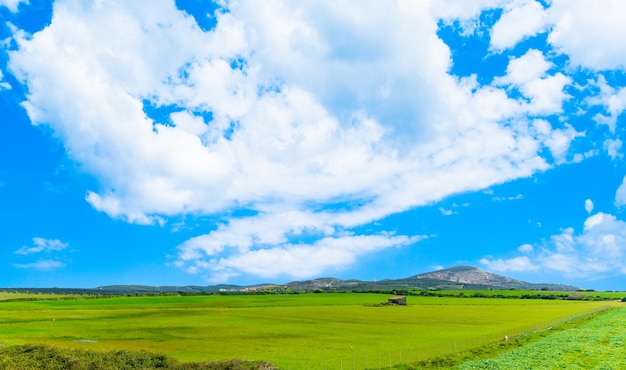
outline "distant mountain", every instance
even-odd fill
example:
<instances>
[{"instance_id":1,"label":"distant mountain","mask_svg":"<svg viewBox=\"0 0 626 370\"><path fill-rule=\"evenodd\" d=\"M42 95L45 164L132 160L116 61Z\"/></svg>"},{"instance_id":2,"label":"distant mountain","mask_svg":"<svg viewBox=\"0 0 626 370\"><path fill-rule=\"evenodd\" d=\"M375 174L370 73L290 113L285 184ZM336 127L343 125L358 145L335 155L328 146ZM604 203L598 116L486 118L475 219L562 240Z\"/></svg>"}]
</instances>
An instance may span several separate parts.
<instances>
[{"instance_id":1,"label":"distant mountain","mask_svg":"<svg viewBox=\"0 0 626 370\"><path fill-rule=\"evenodd\" d=\"M451 268L425 273L402 279L387 279L379 281L344 280L328 277L302 281L296 281L285 284L262 284L250 286L228 285L223 284L208 286L155 286L133 285L115 285L103 286L91 289L55 288L24 288L0 289L7 291L19 291L67 293L82 294L144 294L175 293L179 292L184 294L221 293L236 292L243 293L266 292L316 292L377 291L408 290L478 290L501 289L533 290L575 291L580 289L573 286L558 284L542 284L530 283L491 273L469 266L457 266Z\"/></svg>"},{"instance_id":2,"label":"distant mountain","mask_svg":"<svg viewBox=\"0 0 626 370\"><path fill-rule=\"evenodd\" d=\"M540 284L530 283L483 271L475 267L467 266L457 266L451 268L425 273L402 279L387 279L376 282L356 280L344 280L333 278L323 278L311 280L293 282L279 286L289 289L294 290L347 291L390 290L428 289L449 290L509 289L530 290L577 291L577 287L559 284Z\"/></svg>"},{"instance_id":3,"label":"distant mountain","mask_svg":"<svg viewBox=\"0 0 626 370\"><path fill-rule=\"evenodd\" d=\"M542 284L530 283L514 279L504 276L484 271L472 266L457 266L454 267L417 275L412 278L421 279L445 281L460 284L464 286L471 285L477 285L491 287L498 287L507 289L530 290L546 290L567 291L578 290L579 288L573 286L558 284Z\"/></svg>"}]
</instances>

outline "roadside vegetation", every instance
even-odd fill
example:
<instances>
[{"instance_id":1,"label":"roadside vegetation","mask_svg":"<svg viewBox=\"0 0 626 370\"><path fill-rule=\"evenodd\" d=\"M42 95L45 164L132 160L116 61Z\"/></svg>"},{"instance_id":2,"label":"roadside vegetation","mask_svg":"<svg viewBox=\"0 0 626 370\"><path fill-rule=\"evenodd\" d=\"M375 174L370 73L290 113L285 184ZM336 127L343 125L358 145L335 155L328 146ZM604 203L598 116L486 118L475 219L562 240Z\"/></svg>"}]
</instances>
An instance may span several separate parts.
<instances>
[{"instance_id":1,"label":"roadside vegetation","mask_svg":"<svg viewBox=\"0 0 626 370\"><path fill-rule=\"evenodd\" d=\"M570 336L575 332L579 332L590 326L597 326L597 320L604 321L606 315L610 316L616 314L624 319L626 308L614 308L572 320L559 325L516 337L472 349L413 363L396 365L392 369L401 370L434 369L454 369L458 370L479 369L514 369L557 368L592 368L615 369L624 367L579 367L580 359L580 351L573 351L568 359L560 358L560 362L549 367L546 363L533 366L527 364L527 359L514 360L510 358L531 356L541 359L555 352L546 348L564 348L553 339L562 336ZM587 347L587 353L595 351L597 347L592 343L582 342L578 345ZM625 321L613 321L614 330L624 330ZM539 353L529 353L524 349L538 348L534 346L543 347ZM619 354L624 349L618 349ZM501 360L506 357L506 362Z\"/></svg>"},{"instance_id":2,"label":"roadside vegetation","mask_svg":"<svg viewBox=\"0 0 626 370\"><path fill-rule=\"evenodd\" d=\"M593 318L580 325L561 330L540 340L500 354L492 358L482 359L466 362L456 368L463 370L480 369L544 369L557 368L600 369L626 369L626 332L625 328L626 318L626 308L616 309Z\"/></svg>"},{"instance_id":3,"label":"roadside vegetation","mask_svg":"<svg viewBox=\"0 0 626 370\"><path fill-rule=\"evenodd\" d=\"M30 370L46 369L51 370L80 370L103 369L118 369L122 370L141 369L203 370L271 370L276 368L270 364L262 361L229 360L225 361L181 363L164 355L141 351L134 352L130 351L98 352L89 350L69 349L62 349L41 345L25 345L21 346L14 346L0 349L0 369L13 370L13 369Z\"/></svg>"},{"instance_id":4,"label":"roadside vegetation","mask_svg":"<svg viewBox=\"0 0 626 370\"><path fill-rule=\"evenodd\" d=\"M0 291L0 302L28 301L49 300L71 300L78 299L97 298L101 298L96 296L90 297L86 295L74 294L59 294L43 293L21 292L8 292Z\"/></svg>"}]
</instances>

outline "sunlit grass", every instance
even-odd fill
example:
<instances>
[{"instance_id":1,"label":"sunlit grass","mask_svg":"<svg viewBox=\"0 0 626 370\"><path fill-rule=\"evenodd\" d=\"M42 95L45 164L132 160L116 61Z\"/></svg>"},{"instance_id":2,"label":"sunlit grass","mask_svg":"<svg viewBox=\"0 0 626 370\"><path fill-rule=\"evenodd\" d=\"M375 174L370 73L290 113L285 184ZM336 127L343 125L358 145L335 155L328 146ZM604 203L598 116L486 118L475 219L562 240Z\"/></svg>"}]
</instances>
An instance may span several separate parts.
<instances>
[{"instance_id":1,"label":"sunlit grass","mask_svg":"<svg viewBox=\"0 0 626 370\"><path fill-rule=\"evenodd\" d=\"M601 315L577 327L556 333L541 340L504 353L490 359L483 359L464 363L457 368L461 369L529 369L568 368L591 369L626 369L626 333L625 329L626 317L626 308L620 308Z\"/></svg>"},{"instance_id":2,"label":"sunlit grass","mask_svg":"<svg viewBox=\"0 0 626 370\"><path fill-rule=\"evenodd\" d=\"M460 342L545 322L598 307L607 303L584 301L417 297L408 297L408 306L373 307L368 305L385 302L389 296L376 294L299 294L301 295L124 297L90 300L0 302L0 344L8 345L15 344L40 343L57 346L98 350L147 350L166 354L182 361L199 361L238 358L270 361L278 365L287 364L305 364L309 361L320 363L326 359L350 358L357 355L382 353L456 341Z\"/></svg>"}]
</instances>

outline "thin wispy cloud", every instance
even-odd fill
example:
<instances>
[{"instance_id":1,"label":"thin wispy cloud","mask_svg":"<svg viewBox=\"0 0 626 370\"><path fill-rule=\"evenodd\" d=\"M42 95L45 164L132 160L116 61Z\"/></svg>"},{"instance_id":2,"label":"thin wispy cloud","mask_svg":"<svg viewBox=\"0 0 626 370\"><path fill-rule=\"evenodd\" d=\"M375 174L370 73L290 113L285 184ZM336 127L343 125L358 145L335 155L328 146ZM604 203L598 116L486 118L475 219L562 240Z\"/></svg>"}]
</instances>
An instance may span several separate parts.
<instances>
[{"instance_id":1,"label":"thin wispy cloud","mask_svg":"<svg viewBox=\"0 0 626 370\"><path fill-rule=\"evenodd\" d=\"M14 267L20 269L29 269L46 271L59 269L65 267L65 264L57 260L41 260L32 263L20 264L13 264Z\"/></svg>"},{"instance_id":2,"label":"thin wispy cloud","mask_svg":"<svg viewBox=\"0 0 626 370\"><path fill-rule=\"evenodd\" d=\"M32 239L34 245L30 246L23 246L14 252L16 254L25 255L41 253L45 253L56 252L61 251L67 248L69 244L56 239L47 239L39 237L36 237Z\"/></svg>"}]
</instances>

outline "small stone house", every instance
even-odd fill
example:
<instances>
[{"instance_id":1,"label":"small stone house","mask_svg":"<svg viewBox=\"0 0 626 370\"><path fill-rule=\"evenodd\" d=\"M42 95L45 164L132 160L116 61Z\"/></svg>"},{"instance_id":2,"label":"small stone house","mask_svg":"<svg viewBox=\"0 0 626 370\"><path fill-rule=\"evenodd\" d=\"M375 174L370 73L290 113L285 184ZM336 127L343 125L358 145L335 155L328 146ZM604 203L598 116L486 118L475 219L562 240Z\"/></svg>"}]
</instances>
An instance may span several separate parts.
<instances>
[{"instance_id":1,"label":"small stone house","mask_svg":"<svg viewBox=\"0 0 626 370\"><path fill-rule=\"evenodd\" d=\"M395 296L388 299L388 303L398 305L407 305L406 298L405 296Z\"/></svg>"}]
</instances>

